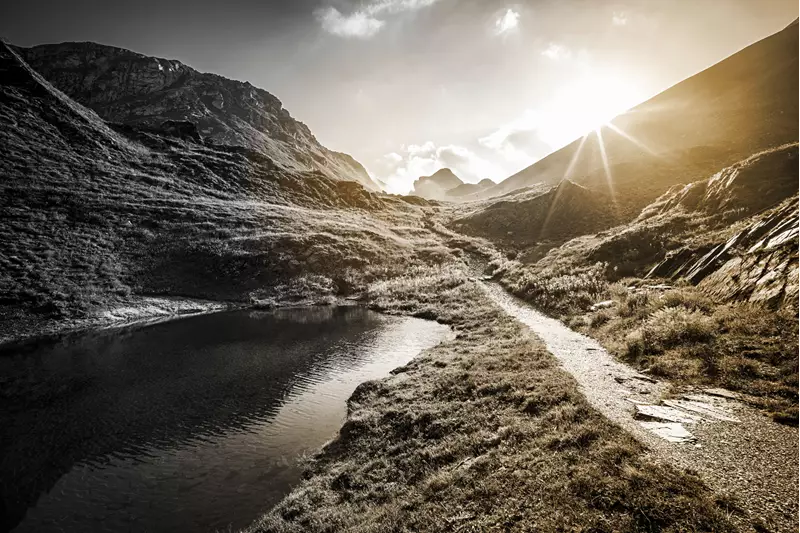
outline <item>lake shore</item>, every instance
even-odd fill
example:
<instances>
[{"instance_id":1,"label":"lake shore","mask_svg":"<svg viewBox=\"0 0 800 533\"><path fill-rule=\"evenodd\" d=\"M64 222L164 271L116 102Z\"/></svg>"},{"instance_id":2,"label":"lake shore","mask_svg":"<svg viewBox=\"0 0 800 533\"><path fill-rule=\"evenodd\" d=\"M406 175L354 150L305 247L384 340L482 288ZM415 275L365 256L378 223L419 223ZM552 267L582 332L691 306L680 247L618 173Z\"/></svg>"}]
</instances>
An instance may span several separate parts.
<instances>
[{"instance_id":1,"label":"lake shore","mask_svg":"<svg viewBox=\"0 0 800 533\"><path fill-rule=\"evenodd\" d=\"M198 299L175 296L134 296L104 311L82 318L51 318L41 319L28 317L6 320L0 327L0 349L6 348L19 344L83 332L151 325L155 323L211 313L243 309L251 309L264 310L314 306L341 306L356 305L356 301L344 298L331 298L327 295L307 294L303 299L274 299L264 302L219 301Z\"/></svg>"},{"instance_id":2,"label":"lake shore","mask_svg":"<svg viewBox=\"0 0 800 533\"><path fill-rule=\"evenodd\" d=\"M535 337L484 297L478 285L462 270L451 268L412 273L407 277L373 284L368 291L370 306L383 312L435 319L453 326L457 337L426 352L388 378L361 384L348 402L348 417L337 437L307 462L306 480L247 531L444 531L528 530L553 531L730 531L751 529L734 502L716 495L694 475L653 461L642 444L594 410L577 390L577 383Z\"/></svg>"},{"instance_id":3,"label":"lake shore","mask_svg":"<svg viewBox=\"0 0 800 533\"><path fill-rule=\"evenodd\" d=\"M94 330L98 331L117 328L146 325L173 319L242 308L243 304L232 302L223 302L175 297L162 297L143 296L133 297L118 305L84 318L68 318L60 319L54 318L40 319L28 317L4 321L0 334L0 348L7 348L16 344Z\"/></svg>"}]
</instances>

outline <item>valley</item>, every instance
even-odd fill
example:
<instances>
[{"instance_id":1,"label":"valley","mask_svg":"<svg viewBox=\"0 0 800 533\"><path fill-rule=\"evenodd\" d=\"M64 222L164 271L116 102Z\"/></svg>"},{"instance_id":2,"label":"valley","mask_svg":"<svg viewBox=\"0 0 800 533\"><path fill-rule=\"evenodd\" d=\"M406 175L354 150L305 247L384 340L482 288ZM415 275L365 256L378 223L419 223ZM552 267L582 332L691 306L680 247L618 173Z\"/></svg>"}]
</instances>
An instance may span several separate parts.
<instances>
[{"instance_id":1,"label":"valley","mask_svg":"<svg viewBox=\"0 0 800 533\"><path fill-rule=\"evenodd\" d=\"M267 91L170 61L90 42L22 47L0 43L0 177L0 343L6 362L45 338L68 345L75 332L102 336L105 328L118 328L210 313L208 324L251 313L280 313L288 308L334 315L351 306L365 314L341 327L356 328L365 315L378 322L426 319L438 330L388 373L370 374L357 386L325 439L317 435L297 475L244 531L793 531L797 522L798 359L798 22L676 85L501 182L465 183L449 168L418 179L410 196L390 194L354 158L326 148ZM20 501L10 457L22 447L3 444L4 502L5 529L17 528L39 495L38 480ZM20 372L12 395L5 377L2 398L23 419L26 377ZM64 473L59 469L45 485L54 485ZM56 441L49 429L34 438Z\"/></svg>"}]
</instances>

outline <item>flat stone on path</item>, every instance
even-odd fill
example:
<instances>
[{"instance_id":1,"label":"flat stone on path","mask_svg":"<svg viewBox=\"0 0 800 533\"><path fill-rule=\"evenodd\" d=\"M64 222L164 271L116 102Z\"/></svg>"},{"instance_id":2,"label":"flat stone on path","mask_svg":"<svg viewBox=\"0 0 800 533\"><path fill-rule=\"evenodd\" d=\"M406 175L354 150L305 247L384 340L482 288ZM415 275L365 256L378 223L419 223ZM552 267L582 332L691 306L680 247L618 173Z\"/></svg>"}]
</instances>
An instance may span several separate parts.
<instances>
[{"instance_id":1,"label":"flat stone on path","mask_svg":"<svg viewBox=\"0 0 800 533\"><path fill-rule=\"evenodd\" d=\"M670 442L677 443L696 442L697 438L690 433L681 423L648 421L643 421L639 424L649 431Z\"/></svg>"}]
</instances>

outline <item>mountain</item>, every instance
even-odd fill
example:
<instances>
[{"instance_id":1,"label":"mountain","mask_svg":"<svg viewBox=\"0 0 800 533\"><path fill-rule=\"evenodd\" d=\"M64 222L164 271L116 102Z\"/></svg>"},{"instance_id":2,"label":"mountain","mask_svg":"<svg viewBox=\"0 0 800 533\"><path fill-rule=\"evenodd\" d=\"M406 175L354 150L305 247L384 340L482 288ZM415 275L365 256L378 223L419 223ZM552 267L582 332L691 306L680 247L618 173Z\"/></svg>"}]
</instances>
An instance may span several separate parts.
<instances>
[{"instance_id":1,"label":"mountain","mask_svg":"<svg viewBox=\"0 0 800 533\"><path fill-rule=\"evenodd\" d=\"M467 197L481 192L495 185L493 181L487 178L477 183L464 183L453 188L447 191L447 196L454 199L469 199Z\"/></svg>"},{"instance_id":2,"label":"mountain","mask_svg":"<svg viewBox=\"0 0 800 533\"><path fill-rule=\"evenodd\" d=\"M597 227L611 227L618 221L611 196L593 191L569 180L564 180L556 186L540 194L534 194L530 198L498 201L469 215L455 220L452 225L457 230L468 234L491 237L497 244L527 247L534 246L542 241L552 241L561 242L575 236L594 232Z\"/></svg>"},{"instance_id":3,"label":"mountain","mask_svg":"<svg viewBox=\"0 0 800 533\"><path fill-rule=\"evenodd\" d=\"M411 194L425 198L439 200L446 199L448 191L464 184L464 182L460 179L448 168L443 168L429 176L423 176L415 180Z\"/></svg>"},{"instance_id":4,"label":"mountain","mask_svg":"<svg viewBox=\"0 0 800 533\"><path fill-rule=\"evenodd\" d=\"M316 170L332 178L353 180L372 190L380 189L361 165L350 156L329 150L320 144L305 124L294 119L275 96L246 82L235 81L213 74L201 73L177 61L145 56L128 50L89 42L40 45L30 48L16 48L17 53L33 68L58 89L77 102L93 110L106 121L138 126L157 126L168 120L192 122L202 137L216 144L242 146L265 154L276 165L284 169L301 171Z\"/></svg>"},{"instance_id":5,"label":"mountain","mask_svg":"<svg viewBox=\"0 0 800 533\"><path fill-rule=\"evenodd\" d=\"M437 261L436 238L423 225L429 203L372 192L355 182L335 178L320 170L286 169L259 149L208 142L196 128L197 122L181 121L108 122L49 83L5 43L0 43L0 177L0 322L0 340L82 320L104 319L119 309L149 309L146 298L162 296L244 302L285 297L315 287L333 296L357 290L369 276ZM116 93L104 98L102 83L85 92L95 101L117 101Z\"/></svg>"},{"instance_id":6,"label":"mountain","mask_svg":"<svg viewBox=\"0 0 800 533\"><path fill-rule=\"evenodd\" d=\"M554 184L566 178L593 188L616 194L623 203L629 193L637 196L628 214L633 215L672 185L701 179L756 152L798 140L798 27L797 20L782 31L755 43L724 60L670 88L612 120L610 124L562 148L484 192L483 197L496 196L539 183ZM601 145L607 158L610 176L606 176Z\"/></svg>"}]
</instances>

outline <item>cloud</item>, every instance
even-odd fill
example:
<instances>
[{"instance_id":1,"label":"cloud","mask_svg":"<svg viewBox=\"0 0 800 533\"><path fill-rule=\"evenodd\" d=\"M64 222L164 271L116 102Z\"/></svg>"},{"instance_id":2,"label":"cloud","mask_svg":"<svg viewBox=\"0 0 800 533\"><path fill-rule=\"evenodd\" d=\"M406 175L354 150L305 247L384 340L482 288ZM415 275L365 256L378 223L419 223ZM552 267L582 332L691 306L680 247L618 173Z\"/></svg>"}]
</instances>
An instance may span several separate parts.
<instances>
[{"instance_id":1,"label":"cloud","mask_svg":"<svg viewBox=\"0 0 800 533\"><path fill-rule=\"evenodd\" d=\"M546 49L541 52L541 55L545 56L552 60L557 61L570 58L572 54L570 49L563 45L556 43L551 42Z\"/></svg>"},{"instance_id":2,"label":"cloud","mask_svg":"<svg viewBox=\"0 0 800 533\"><path fill-rule=\"evenodd\" d=\"M522 115L513 121L502 126L490 134L479 139L480 145L495 152L508 163L513 173L533 163L551 151L552 147L542 140L539 131L542 121L541 114L532 110L526 110Z\"/></svg>"},{"instance_id":3,"label":"cloud","mask_svg":"<svg viewBox=\"0 0 800 533\"><path fill-rule=\"evenodd\" d=\"M321 8L315 11L314 14L324 30L334 35L347 38L351 38L368 39L377 33L384 25L384 21L372 17L365 12L359 11L347 16L344 15L335 8L331 6L325 8Z\"/></svg>"},{"instance_id":4,"label":"cloud","mask_svg":"<svg viewBox=\"0 0 800 533\"><path fill-rule=\"evenodd\" d=\"M438 0L376 0L365 5L362 9L368 13L375 15L382 13L387 13L394 14L403 12L416 10L433 4Z\"/></svg>"},{"instance_id":5,"label":"cloud","mask_svg":"<svg viewBox=\"0 0 800 533\"><path fill-rule=\"evenodd\" d=\"M505 34L513 31L517 29L519 24L520 13L509 8L501 15L495 20L495 34L500 35Z\"/></svg>"},{"instance_id":6,"label":"cloud","mask_svg":"<svg viewBox=\"0 0 800 533\"><path fill-rule=\"evenodd\" d=\"M507 175L506 170L483 158L464 146L452 145L439 146L429 141L422 144L414 144L403 147L402 153L394 152L386 154L370 165L375 175L381 176L387 185L388 192L405 194L411 190L415 180L422 176L430 175L442 168L450 168L462 181L474 183L486 178L498 181Z\"/></svg>"},{"instance_id":7,"label":"cloud","mask_svg":"<svg viewBox=\"0 0 800 533\"><path fill-rule=\"evenodd\" d=\"M613 25L618 26L624 26L628 24L629 18L625 12L614 12L612 17L612 21Z\"/></svg>"},{"instance_id":8,"label":"cloud","mask_svg":"<svg viewBox=\"0 0 800 533\"><path fill-rule=\"evenodd\" d=\"M335 7L329 6L316 9L313 13L315 17L320 23L323 30L334 35L345 38L369 39L378 33L384 26L386 21L378 17L384 15L392 15L415 10L432 5L439 0L374 0L363 5L349 14L344 14Z\"/></svg>"}]
</instances>

